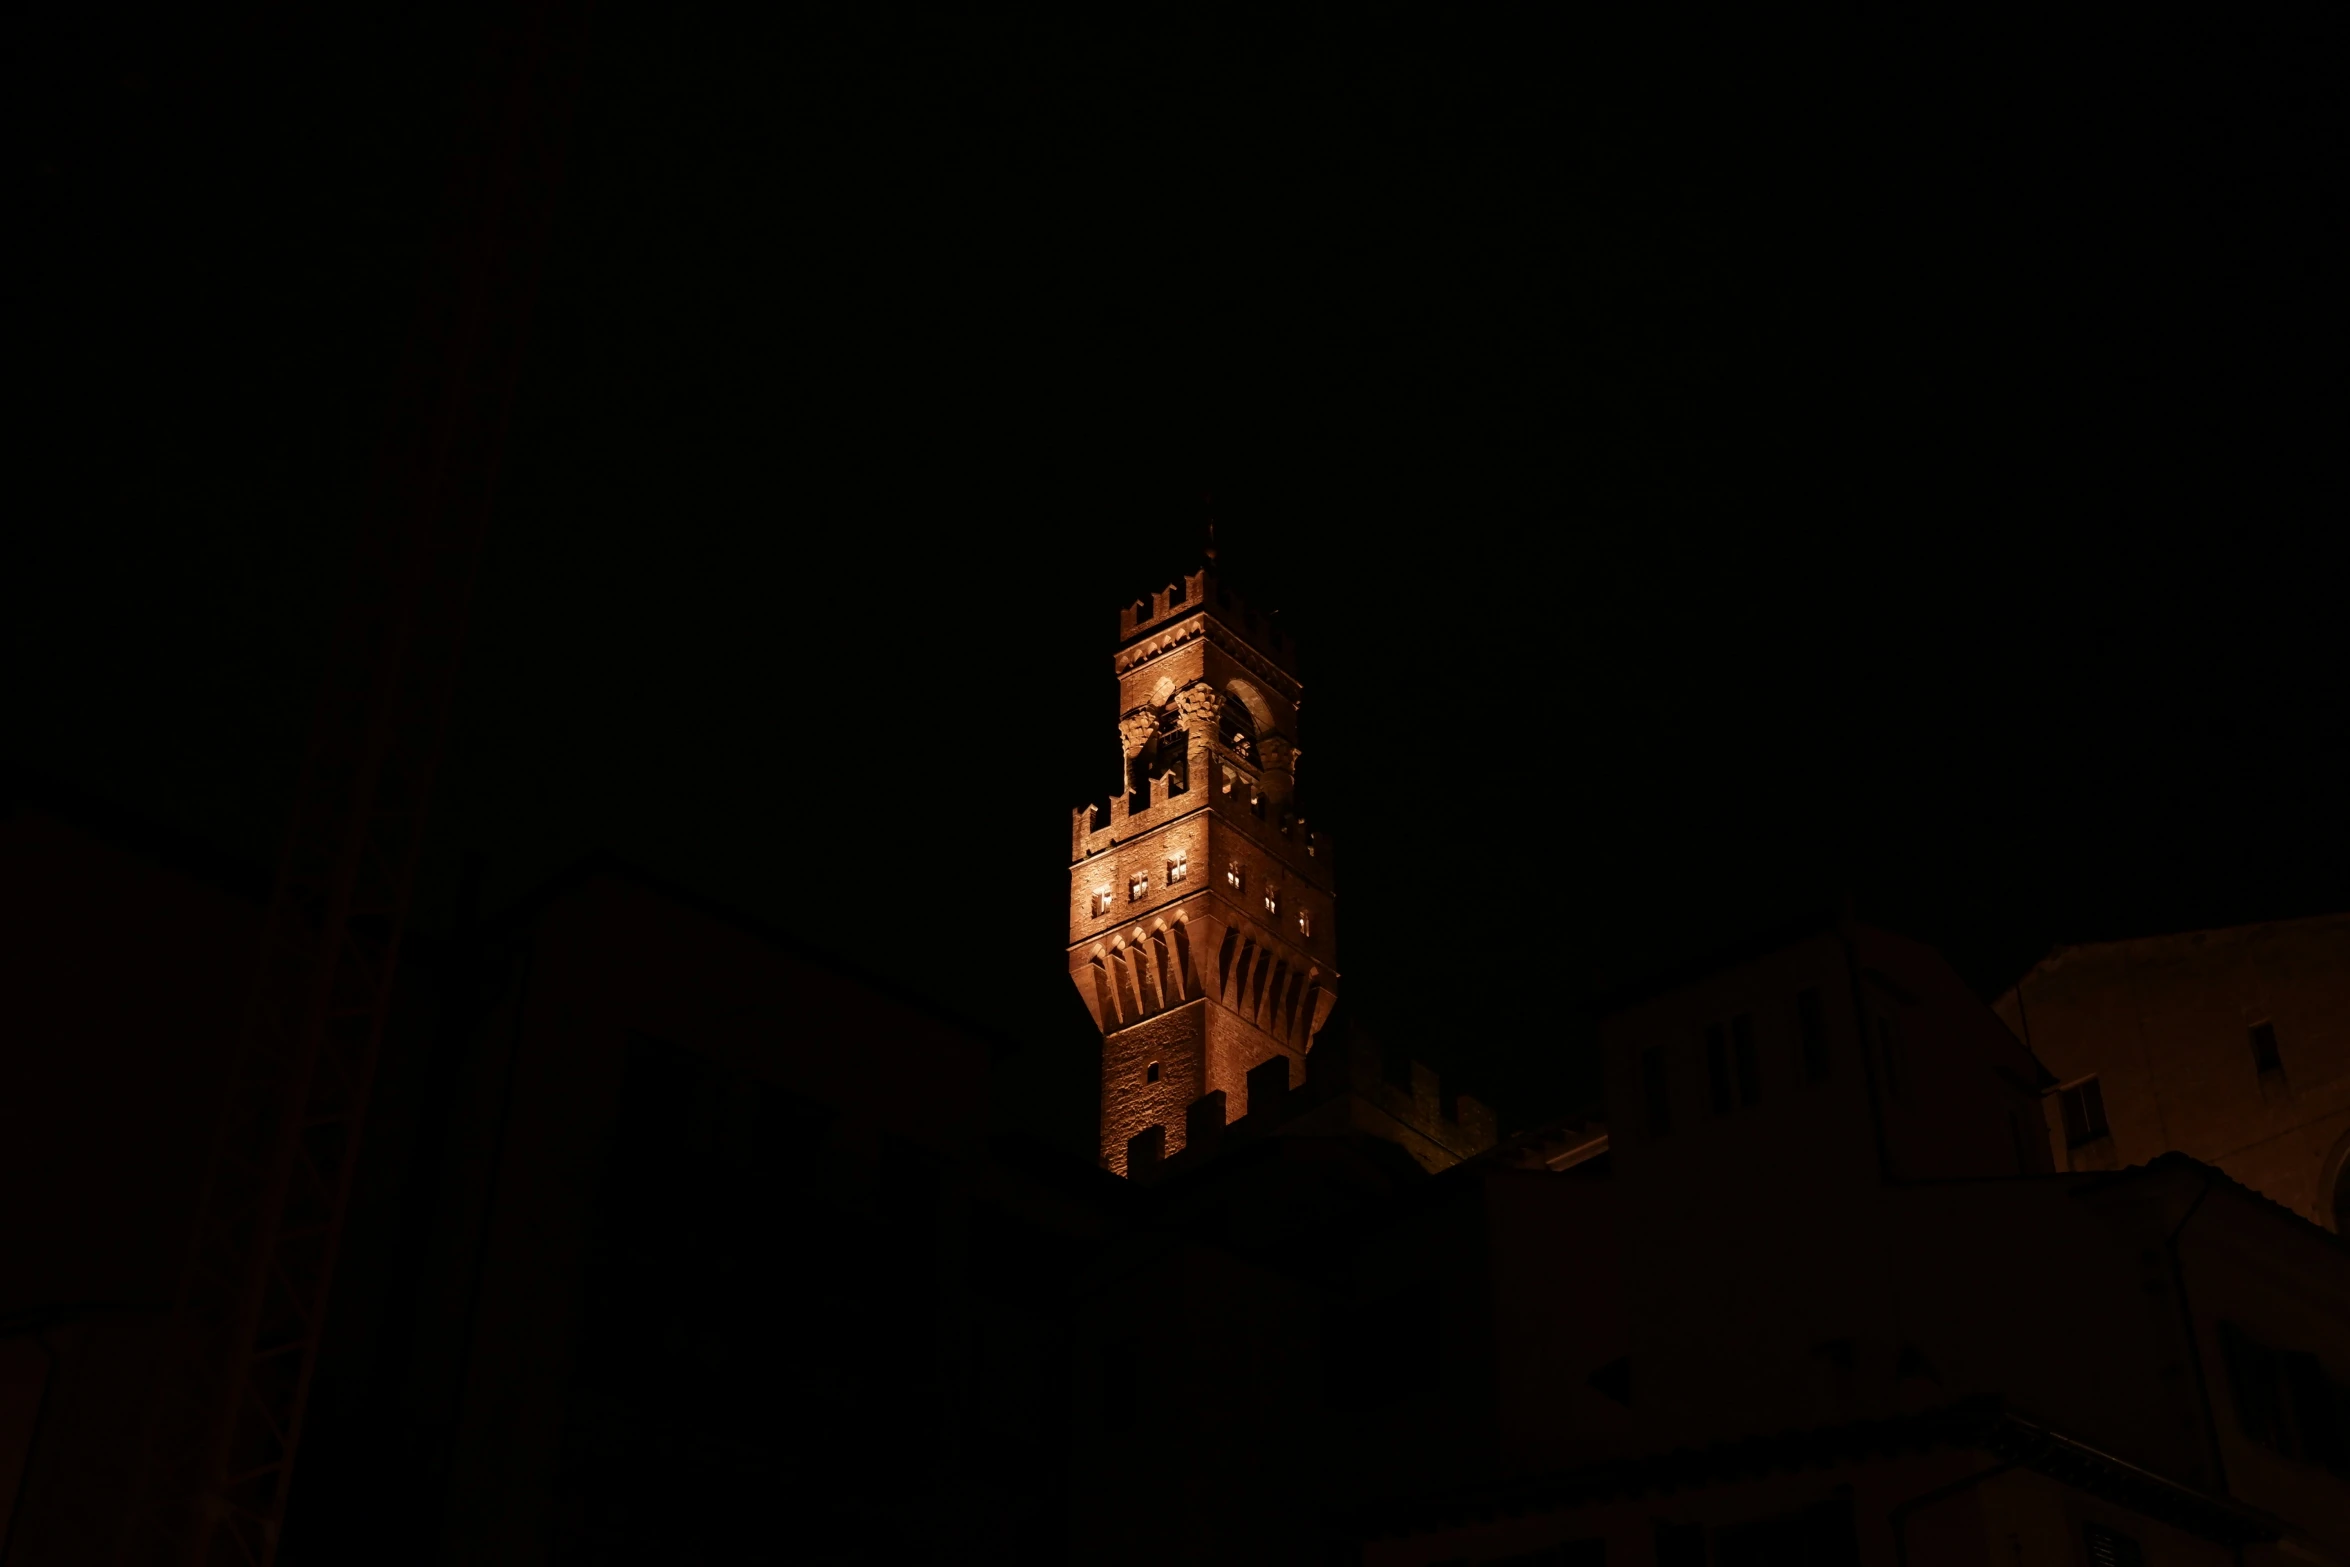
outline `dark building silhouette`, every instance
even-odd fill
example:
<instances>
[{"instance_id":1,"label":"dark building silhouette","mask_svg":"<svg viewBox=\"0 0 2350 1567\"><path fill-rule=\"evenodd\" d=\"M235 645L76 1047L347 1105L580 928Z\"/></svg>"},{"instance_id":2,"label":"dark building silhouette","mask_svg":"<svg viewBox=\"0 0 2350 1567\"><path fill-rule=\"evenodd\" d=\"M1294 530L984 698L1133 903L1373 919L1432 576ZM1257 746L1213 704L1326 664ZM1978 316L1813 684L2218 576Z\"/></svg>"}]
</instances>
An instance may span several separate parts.
<instances>
[{"instance_id":1,"label":"dark building silhouette","mask_svg":"<svg viewBox=\"0 0 2350 1567\"><path fill-rule=\"evenodd\" d=\"M1294 790L1295 675L1209 571L1120 619L1129 794L1076 823L1068 966L1104 1040L1098 1161L997 1134L988 1096L1003 1041L623 864L592 861L496 917L412 947L393 1011L282 1551L289 1562L837 1561L1573 1563L1580 1567L2319 1567L2350 1562L2350 1259L2336 1235L2207 1162L2134 1141L2128 1168L2064 1168L2047 1132L2067 1083L1926 947L1846 919L1790 927L1607 1003L1599 1032L1608 1112L1497 1138L1490 1113L1348 1023L1336 1006L1335 879ZM0 821L0 1160L0 1488L7 1564L109 1561L261 910L259 880L38 790Z\"/></svg>"}]
</instances>

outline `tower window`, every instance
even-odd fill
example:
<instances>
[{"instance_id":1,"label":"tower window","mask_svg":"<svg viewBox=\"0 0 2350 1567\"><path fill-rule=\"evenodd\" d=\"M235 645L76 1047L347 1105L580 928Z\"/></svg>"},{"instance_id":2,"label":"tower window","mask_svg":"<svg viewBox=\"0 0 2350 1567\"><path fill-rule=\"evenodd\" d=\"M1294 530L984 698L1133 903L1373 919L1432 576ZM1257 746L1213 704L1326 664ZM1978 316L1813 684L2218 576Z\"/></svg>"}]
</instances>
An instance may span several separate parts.
<instances>
[{"instance_id":1,"label":"tower window","mask_svg":"<svg viewBox=\"0 0 2350 1567\"><path fill-rule=\"evenodd\" d=\"M2110 1135L2099 1080L2093 1076L2060 1091L2060 1105L2068 1147L2078 1147Z\"/></svg>"},{"instance_id":2,"label":"tower window","mask_svg":"<svg viewBox=\"0 0 2350 1567\"><path fill-rule=\"evenodd\" d=\"M1237 892L1244 887L1244 875L1241 863L1235 860L1228 863L1226 876L1229 887Z\"/></svg>"},{"instance_id":3,"label":"tower window","mask_svg":"<svg viewBox=\"0 0 2350 1567\"><path fill-rule=\"evenodd\" d=\"M1309 911L1301 909L1298 914L1298 926L1301 936L1309 938L1313 935L1311 915Z\"/></svg>"},{"instance_id":4,"label":"tower window","mask_svg":"<svg viewBox=\"0 0 2350 1567\"><path fill-rule=\"evenodd\" d=\"M2265 1021L2252 1026L2249 1032L2249 1040L2257 1073L2265 1074L2282 1071L2281 1059L2273 1023Z\"/></svg>"},{"instance_id":5,"label":"tower window","mask_svg":"<svg viewBox=\"0 0 2350 1567\"><path fill-rule=\"evenodd\" d=\"M1161 1068L1158 1062L1154 1061L1147 1064L1145 1075L1146 1083L1155 1083L1160 1080Z\"/></svg>"},{"instance_id":6,"label":"tower window","mask_svg":"<svg viewBox=\"0 0 2350 1567\"><path fill-rule=\"evenodd\" d=\"M1112 894L1108 887L1096 888L1092 895L1091 912L1093 917L1099 918L1110 912L1112 905Z\"/></svg>"},{"instance_id":7,"label":"tower window","mask_svg":"<svg viewBox=\"0 0 2350 1567\"><path fill-rule=\"evenodd\" d=\"M1317 851L1317 839L1315 834L1309 831L1304 834L1304 842L1306 851L1310 858L1315 856Z\"/></svg>"},{"instance_id":8,"label":"tower window","mask_svg":"<svg viewBox=\"0 0 2350 1567\"><path fill-rule=\"evenodd\" d=\"M1166 875L1167 885L1172 886L1186 879L1188 875L1188 860L1187 851L1179 851L1167 861Z\"/></svg>"},{"instance_id":9,"label":"tower window","mask_svg":"<svg viewBox=\"0 0 2350 1567\"><path fill-rule=\"evenodd\" d=\"M1129 901L1139 901L1147 895L1149 884L1147 874L1137 873L1129 879Z\"/></svg>"},{"instance_id":10,"label":"tower window","mask_svg":"<svg viewBox=\"0 0 2350 1567\"><path fill-rule=\"evenodd\" d=\"M1265 911L1268 915L1278 915L1280 894L1278 888L1268 888L1263 895L1263 903Z\"/></svg>"}]
</instances>

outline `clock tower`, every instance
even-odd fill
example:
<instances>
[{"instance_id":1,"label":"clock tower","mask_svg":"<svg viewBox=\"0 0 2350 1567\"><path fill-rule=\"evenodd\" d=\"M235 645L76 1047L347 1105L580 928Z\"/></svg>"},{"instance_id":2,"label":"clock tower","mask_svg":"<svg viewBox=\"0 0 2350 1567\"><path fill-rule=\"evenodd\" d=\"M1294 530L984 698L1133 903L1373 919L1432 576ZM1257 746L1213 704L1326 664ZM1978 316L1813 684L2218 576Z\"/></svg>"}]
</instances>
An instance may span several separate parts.
<instances>
[{"instance_id":1,"label":"clock tower","mask_svg":"<svg viewBox=\"0 0 2350 1567\"><path fill-rule=\"evenodd\" d=\"M1305 1056L1336 1000L1336 925L1331 843L1297 812L1295 733L1302 690L1290 641L1218 578L1212 556L1205 567L1120 609L1115 654L1125 793L1078 809L1073 821L1068 958L1071 976L1103 1034L1100 1157L1119 1175L1180 1151L1192 1130L1245 1115L1252 1070L1260 1095L1272 1088L1266 1063L1284 1060L1288 1086L1303 1085Z\"/></svg>"}]
</instances>

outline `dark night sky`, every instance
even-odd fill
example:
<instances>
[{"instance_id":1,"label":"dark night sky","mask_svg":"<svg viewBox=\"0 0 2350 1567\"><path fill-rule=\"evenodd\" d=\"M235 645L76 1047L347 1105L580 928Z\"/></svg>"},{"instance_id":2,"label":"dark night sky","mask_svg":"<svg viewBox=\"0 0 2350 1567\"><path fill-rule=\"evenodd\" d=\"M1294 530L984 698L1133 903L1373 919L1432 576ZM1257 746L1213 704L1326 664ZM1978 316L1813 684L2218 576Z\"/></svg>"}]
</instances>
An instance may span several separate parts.
<instances>
[{"instance_id":1,"label":"dark night sky","mask_svg":"<svg viewBox=\"0 0 2350 1567\"><path fill-rule=\"evenodd\" d=\"M604 6L499 503L421 912L445 920L457 855L486 849L498 902L605 846L1035 1042L1006 1078L1027 1121L1087 1147L1089 1030L1060 972L1067 810L1111 775L1110 611L1192 560L1209 491L1230 565L1306 646L1308 808L1341 840L1348 1010L1529 1119L1574 1098L1588 997L1762 923L1837 898L1937 944L1988 994L2053 942L2350 905L2350 728L2331 552L2344 492L2344 48L2334 12L2268 32L1504 35L1450 7L1168 8L1073 26L1049 12L777 7L775 13ZM216 16L47 5L7 65L16 398L8 749L38 769L258 861L273 854L355 497L460 119L471 22L413 7Z\"/></svg>"}]
</instances>

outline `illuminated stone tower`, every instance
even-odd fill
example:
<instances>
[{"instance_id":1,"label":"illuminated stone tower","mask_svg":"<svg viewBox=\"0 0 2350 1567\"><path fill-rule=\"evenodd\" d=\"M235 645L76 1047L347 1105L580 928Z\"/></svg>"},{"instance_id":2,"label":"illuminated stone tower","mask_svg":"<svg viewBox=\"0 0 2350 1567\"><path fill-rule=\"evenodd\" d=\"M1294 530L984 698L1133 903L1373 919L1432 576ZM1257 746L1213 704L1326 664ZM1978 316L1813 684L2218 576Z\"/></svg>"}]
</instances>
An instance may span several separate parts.
<instances>
[{"instance_id":1,"label":"illuminated stone tower","mask_svg":"<svg viewBox=\"0 0 2350 1567\"><path fill-rule=\"evenodd\" d=\"M1285 1058L1289 1086L1303 1084L1305 1055L1336 1000L1336 928L1330 843L1295 811L1296 721L1302 691L1289 641L1219 580L1210 565L1120 610L1115 656L1127 793L1074 813L1070 894L1070 973L1102 1034L1102 1163L1115 1173L1181 1150L1189 1127L1245 1114L1251 1069Z\"/></svg>"}]
</instances>

